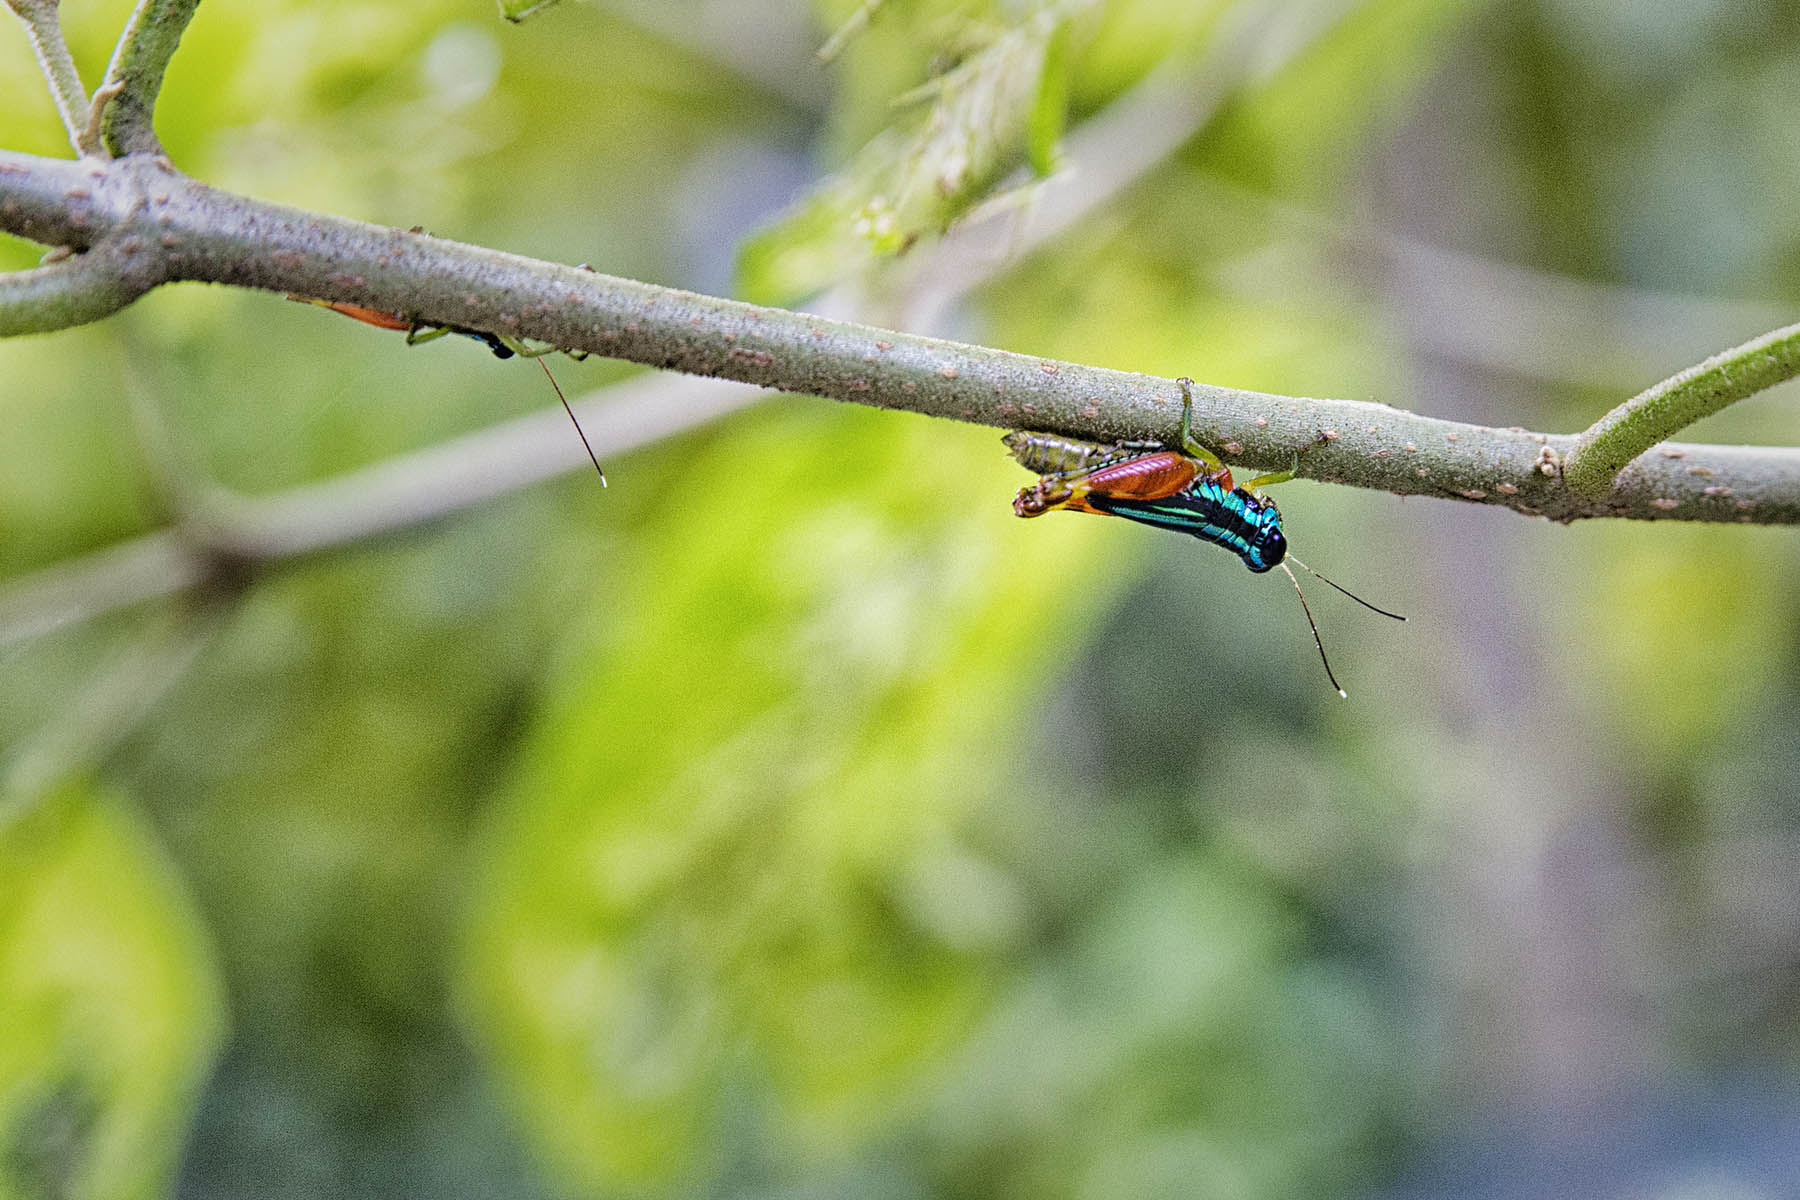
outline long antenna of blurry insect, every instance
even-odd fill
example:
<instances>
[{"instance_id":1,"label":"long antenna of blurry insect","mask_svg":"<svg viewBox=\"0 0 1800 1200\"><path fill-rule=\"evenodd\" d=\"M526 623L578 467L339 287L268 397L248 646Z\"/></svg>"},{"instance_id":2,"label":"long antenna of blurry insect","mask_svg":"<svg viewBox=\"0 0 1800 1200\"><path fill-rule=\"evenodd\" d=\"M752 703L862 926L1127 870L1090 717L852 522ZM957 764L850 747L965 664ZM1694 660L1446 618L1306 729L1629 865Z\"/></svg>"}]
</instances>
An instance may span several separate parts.
<instances>
[{"instance_id":1,"label":"long antenna of blurry insect","mask_svg":"<svg viewBox=\"0 0 1800 1200\"><path fill-rule=\"evenodd\" d=\"M602 487L608 486L605 473L597 457L567 399L544 360L542 356L536 356L535 360L551 384L574 427L592 463L595 467Z\"/></svg>"},{"instance_id":2,"label":"long antenna of blurry insect","mask_svg":"<svg viewBox=\"0 0 1800 1200\"><path fill-rule=\"evenodd\" d=\"M530 347L520 339L457 325L433 325L414 320L400 313L289 293L288 299L323 307L375 327L405 332L407 345L422 344L450 334L467 337L482 343L498 358L505 359L516 356L536 360L559 399L598 474L602 487L608 486L605 473L565 395L544 360L545 355L560 352L556 346ZM578 361L586 357L583 351L562 351Z\"/></svg>"}]
</instances>

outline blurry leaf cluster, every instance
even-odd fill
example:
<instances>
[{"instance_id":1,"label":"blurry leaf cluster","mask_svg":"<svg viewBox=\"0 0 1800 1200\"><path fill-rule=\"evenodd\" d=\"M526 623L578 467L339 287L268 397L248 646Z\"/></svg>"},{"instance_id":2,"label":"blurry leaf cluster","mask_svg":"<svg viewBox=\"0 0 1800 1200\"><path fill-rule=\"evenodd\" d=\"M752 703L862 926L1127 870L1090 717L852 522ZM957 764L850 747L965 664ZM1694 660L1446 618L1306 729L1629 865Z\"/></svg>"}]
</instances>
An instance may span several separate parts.
<instances>
[{"instance_id":1,"label":"blurry leaf cluster","mask_svg":"<svg viewBox=\"0 0 1800 1200\"><path fill-rule=\"evenodd\" d=\"M851 96L876 105L874 118L852 106L840 119L847 131L879 126L843 165L814 186L778 221L745 242L739 256L739 282L745 298L768 304L792 304L860 272L872 260L902 254L922 237L939 232L983 197L1014 167L1026 165L1040 177L1051 173L1066 112L1076 26L1093 24L1094 0L1013 0L973 6L960 0L920 0L883 6L851 43L844 67L864 83L910 84L889 97ZM922 79L908 80L908 64L914 64Z\"/></svg>"}]
</instances>

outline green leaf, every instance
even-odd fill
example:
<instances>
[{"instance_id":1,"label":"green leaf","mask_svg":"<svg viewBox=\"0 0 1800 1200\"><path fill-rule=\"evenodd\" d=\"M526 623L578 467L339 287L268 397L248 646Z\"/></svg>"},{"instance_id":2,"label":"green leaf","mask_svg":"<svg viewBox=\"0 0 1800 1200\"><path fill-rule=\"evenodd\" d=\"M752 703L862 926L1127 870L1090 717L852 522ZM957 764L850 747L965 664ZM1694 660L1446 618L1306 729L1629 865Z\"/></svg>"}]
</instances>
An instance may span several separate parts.
<instances>
[{"instance_id":1,"label":"green leaf","mask_svg":"<svg viewBox=\"0 0 1800 1200\"><path fill-rule=\"evenodd\" d=\"M499 0L500 14L508 21L518 23L556 4L559 0Z\"/></svg>"},{"instance_id":2,"label":"green leaf","mask_svg":"<svg viewBox=\"0 0 1800 1200\"><path fill-rule=\"evenodd\" d=\"M128 1200L166 1195L198 1090L213 1059L222 1024L222 993L204 932L175 874L141 821L122 803L73 785L42 799L0 835L0 1085L0 1196L64 1196Z\"/></svg>"},{"instance_id":3,"label":"green leaf","mask_svg":"<svg viewBox=\"0 0 1800 1200\"><path fill-rule=\"evenodd\" d=\"M610 572L625 581L600 612L592 646L535 732L524 771L486 841L463 983L472 1023L538 1146L580 1190L688 1186L735 1153L816 1155L877 1136L923 1092L986 1002L993 956L1019 933L1016 885L966 843L961 828L975 805L1011 787L1013 730L1034 711L1061 644L1047 630L1088 620L1119 578L1095 561L1108 527L1088 519L1020 522L1006 508L1008 489L1024 481L992 435L848 409L767 417L707 452L682 454L669 472L694 481L737 479L754 462L754 480L739 488L677 487L636 523L635 550ZM1079 586L1057 586L1069 563L1083 564ZM1004 586L1022 574L1048 581L1038 590Z\"/></svg>"}]
</instances>

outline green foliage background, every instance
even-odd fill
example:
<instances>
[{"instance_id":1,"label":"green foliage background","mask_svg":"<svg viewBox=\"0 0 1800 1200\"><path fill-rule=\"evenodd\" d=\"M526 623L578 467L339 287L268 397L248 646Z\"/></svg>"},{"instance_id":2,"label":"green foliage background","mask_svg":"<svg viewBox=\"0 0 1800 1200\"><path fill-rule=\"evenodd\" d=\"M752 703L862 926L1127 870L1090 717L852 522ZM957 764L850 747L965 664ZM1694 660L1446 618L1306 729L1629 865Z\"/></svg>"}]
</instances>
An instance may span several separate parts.
<instances>
[{"instance_id":1,"label":"green foliage background","mask_svg":"<svg viewBox=\"0 0 1800 1200\"><path fill-rule=\"evenodd\" d=\"M989 430L781 396L752 411L608 464L611 490L575 476L406 537L270 571L242 593L154 604L0 649L0 1196L1283 1196L1363 1193L1409 1175L1475 1127L1613 1110L1750 1076L1759 1112L1791 1112L1796 1047L1796 557L1786 530L1533 524L1500 512L1294 483L1279 496L1300 555L1413 622L1389 628L1327 595L1317 603L1350 703L1327 690L1291 596L1199 545L1085 517L1016 522L1006 502L1023 479ZM1778 5L1367 0L1284 6L1242 83L1178 156L980 292L947 332L1027 352L1275 391L1365 397L1472 421L1571 429L1672 368L1776 323L1799 286L1793 96L1800 26ZM996 191L1028 221L1036 188L1065 186L1053 141L1163 64L1202 56L1255 6L1149 0L1048 4L890 0L829 69L809 57L853 3L565 4L511 27L484 1L207 0L170 72L158 130L182 167L225 188L662 282L785 302L858 278L878 303L942 224ZM453 339L424 349L271 296L166 288L104 325L0 346L0 580L166 524L173 480L273 493L544 405L536 373ZM57 155L58 125L17 30L0 40L0 145ZM1711 421L1695 437L1793 442L1790 396L1772 393ZM67 0L64 21L91 84L127 6ZM627 368L559 364L566 386L601 388ZM1595 312L1616 313L1616 341L1568 335Z\"/></svg>"}]
</instances>

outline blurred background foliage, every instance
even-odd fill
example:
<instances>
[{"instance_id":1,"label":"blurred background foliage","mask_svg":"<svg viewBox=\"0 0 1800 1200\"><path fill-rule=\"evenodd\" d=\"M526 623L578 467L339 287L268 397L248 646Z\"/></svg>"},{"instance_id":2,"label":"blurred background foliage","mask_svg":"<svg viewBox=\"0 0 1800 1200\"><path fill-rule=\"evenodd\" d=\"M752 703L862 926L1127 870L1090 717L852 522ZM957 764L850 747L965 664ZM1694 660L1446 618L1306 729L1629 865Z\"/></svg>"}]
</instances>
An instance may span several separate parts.
<instances>
[{"instance_id":1,"label":"blurred background foliage","mask_svg":"<svg viewBox=\"0 0 1800 1200\"><path fill-rule=\"evenodd\" d=\"M1082 517L1016 522L1006 502L1023 479L988 430L783 396L607 464L613 488L573 475L407 535L265 570L249 580L0 643L0 1197L781 1196L1791 1195L1800 1190L1800 874L1797 554L1785 529L1532 523L1500 511L1293 483L1278 496L1303 556L1413 622L1391 628L1328 596L1317 605L1351 701L1330 694L1292 598L1198 544ZM1471 421L1571 430L1668 371L1787 320L1800 284L1799 15L1773 0L1642 6L1621 0L887 1L827 67L812 52L859 7L850 0L593 0L507 26L486 0L207 2L172 67L157 127L182 167L224 188L681 286L795 304L846 283L869 320L902 319L920 275L986 281L924 329L1045 355L1275 391L1370 398ZM274 297L185 286L94 327L0 344L0 579L15 579L168 524L203 484L274 494L544 406L543 381L456 338L424 349ZM19 32L0 38L0 145L59 155L58 125ZM1790 388L1713 417L1694 438L1794 443ZM121 0L67 0L63 20L91 85L126 14ZM1174 112L1179 150L1118 186L1103 177ZM1084 161L1066 151L1117 103L1148 97L1147 113ZM1073 229L1033 242L1039 210L1086 187L1097 203ZM975 210L983 255L933 255L941 228ZM598 360L557 366L567 385L598 390L631 372ZM29 266L40 250L7 240L0 266Z\"/></svg>"}]
</instances>

